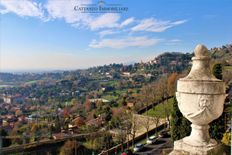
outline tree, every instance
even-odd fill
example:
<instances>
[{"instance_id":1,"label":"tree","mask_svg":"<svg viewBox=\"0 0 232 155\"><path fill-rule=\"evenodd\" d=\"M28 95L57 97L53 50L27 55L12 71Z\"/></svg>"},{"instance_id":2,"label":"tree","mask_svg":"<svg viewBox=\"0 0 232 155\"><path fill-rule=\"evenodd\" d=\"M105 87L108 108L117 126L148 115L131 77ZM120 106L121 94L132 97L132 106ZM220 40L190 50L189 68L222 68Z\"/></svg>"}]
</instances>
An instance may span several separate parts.
<instances>
[{"instance_id":1,"label":"tree","mask_svg":"<svg viewBox=\"0 0 232 155\"><path fill-rule=\"evenodd\" d=\"M33 141L39 141L41 132L40 131L40 127L37 123L33 123L31 128L31 132L33 135Z\"/></svg>"},{"instance_id":2,"label":"tree","mask_svg":"<svg viewBox=\"0 0 232 155\"><path fill-rule=\"evenodd\" d=\"M158 136L158 126L160 122L160 116L156 115L158 116L154 116L153 121L155 123L155 127L157 128L155 128L156 132L156 136Z\"/></svg>"},{"instance_id":3,"label":"tree","mask_svg":"<svg viewBox=\"0 0 232 155\"><path fill-rule=\"evenodd\" d=\"M185 118L183 116L178 107L178 104L176 99L174 96L173 109L173 110L171 114L171 137L173 141L179 140L180 139L190 134L191 129L190 126L190 122Z\"/></svg>"},{"instance_id":4,"label":"tree","mask_svg":"<svg viewBox=\"0 0 232 155\"><path fill-rule=\"evenodd\" d=\"M141 90L139 98L141 102L145 104L144 106L146 107L146 111L145 115L146 115L143 119L143 121L141 121L141 125L146 129L146 137L148 140L148 132L150 128L150 126L152 122L152 118L149 116L148 115L148 106L156 101L157 93L155 85L155 83L152 83L152 84L144 86Z\"/></svg>"},{"instance_id":5,"label":"tree","mask_svg":"<svg viewBox=\"0 0 232 155\"><path fill-rule=\"evenodd\" d=\"M221 141L222 143L226 145L231 146L231 132L225 132L223 135L223 137Z\"/></svg>"},{"instance_id":6,"label":"tree","mask_svg":"<svg viewBox=\"0 0 232 155\"><path fill-rule=\"evenodd\" d=\"M90 100L87 98L85 102L85 108L87 112L90 111L91 111L92 107Z\"/></svg>"},{"instance_id":7,"label":"tree","mask_svg":"<svg viewBox=\"0 0 232 155\"><path fill-rule=\"evenodd\" d=\"M65 107L63 110L63 114L64 118L66 118L70 117L69 108Z\"/></svg>"},{"instance_id":8,"label":"tree","mask_svg":"<svg viewBox=\"0 0 232 155\"><path fill-rule=\"evenodd\" d=\"M94 154L94 150L98 149L97 148L97 146L96 139L97 139L99 135L98 132L98 128L96 126L92 125L85 125L81 127L84 133L88 134L88 136L86 136L87 143L88 142L91 144L87 147L92 150Z\"/></svg>"},{"instance_id":9,"label":"tree","mask_svg":"<svg viewBox=\"0 0 232 155\"><path fill-rule=\"evenodd\" d=\"M68 141L67 140L63 146L62 146L60 150L60 154L58 155L73 155L75 151L75 155L77 151L77 150L80 146L79 142L78 144L76 140L71 140L73 141L69 140Z\"/></svg>"},{"instance_id":10,"label":"tree","mask_svg":"<svg viewBox=\"0 0 232 155\"><path fill-rule=\"evenodd\" d=\"M231 79L232 75L232 70L226 70L224 71L223 72L223 80L226 84L227 85L231 84L232 86L232 77Z\"/></svg>"},{"instance_id":11,"label":"tree","mask_svg":"<svg viewBox=\"0 0 232 155\"><path fill-rule=\"evenodd\" d=\"M189 135L190 135L191 131L191 122L189 120L182 116L181 125L181 129L180 130L181 134L181 138L183 138Z\"/></svg>"},{"instance_id":12,"label":"tree","mask_svg":"<svg viewBox=\"0 0 232 155\"><path fill-rule=\"evenodd\" d=\"M169 96L173 96L175 93L176 87L176 83L178 75L176 72L174 73L173 73L168 77L167 86Z\"/></svg>"},{"instance_id":13,"label":"tree","mask_svg":"<svg viewBox=\"0 0 232 155\"><path fill-rule=\"evenodd\" d=\"M17 117L22 115L22 111L19 109L18 108L15 112L15 114Z\"/></svg>"},{"instance_id":14,"label":"tree","mask_svg":"<svg viewBox=\"0 0 232 155\"><path fill-rule=\"evenodd\" d=\"M136 128L137 126L135 122L134 127L133 124L133 123L135 120L132 113L129 112L125 110L121 110L119 115L118 113L116 117L114 114L114 116L110 122L111 126L112 127L117 129L116 134L117 132L116 136L117 142L122 145L122 151L123 149L123 143L130 137L128 137L130 133L132 134L133 129L132 129L133 127ZM135 132L137 131L135 128L134 133Z\"/></svg>"},{"instance_id":15,"label":"tree","mask_svg":"<svg viewBox=\"0 0 232 155\"><path fill-rule=\"evenodd\" d=\"M8 134L4 129L0 129L0 136L3 137L2 143L2 147L7 147L11 145L11 140L9 139L3 138L6 136L8 136Z\"/></svg>"},{"instance_id":16,"label":"tree","mask_svg":"<svg viewBox=\"0 0 232 155\"><path fill-rule=\"evenodd\" d=\"M57 112L54 119L54 125L55 123L53 130L55 132L60 132L62 127L60 117L58 114L58 112Z\"/></svg>"},{"instance_id":17,"label":"tree","mask_svg":"<svg viewBox=\"0 0 232 155\"><path fill-rule=\"evenodd\" d=\"M164 78L159 79L158 84L158 88L160 95L161 98L163 102L162 103L166 118L166 119L168 122L169 125L170 123L170 122L169 118L171 114L171 112L165 104L167 105L168 103L168 97L170 96L168 92L169 92L168 89L168 81L167 77L162 77Z\"/></svg>"},{"instance_id":18,"label":"tree","mask_svg":"<svg viewBox=\"0 0 232 155\"><path fill-rule=\"evenodd\" d=\"M145 116L144 117L144 118L142 122L141 121L141 125L146 129L146 137L148 140L148 133L150 128L151 122L151 117L147 115Z\"/></svg>"},{"instance_id":19,"label":"tree","mask_svg":"<svg viewBox=\"0 0 232 155\"><path fill-rule=\"evenodd\" d=\"M222 65L220 64L215 64L213 68L213 73L216 78L222 80Z\"/></svg>"},{"instance_id":20,"label":"tree","mask_svg":"<svg viewBox=\"0 0 232 155\"><path fill-rule=\"evenodd\" d=\"M209 132L211 137L217 140L221 140L226 130L225 123L225 112L223 112L223 114L218 118L210 123L210 125ZM220 79L224 78L222 76L222 66L221 64L218 64L214 65L213 69L213 73L216 78Z\"/></svg>"},{"instance_id":21,"label":"tree","mask_svg":"<svg viewBox=\"0 0 232 155\"><path fill-rule=\"evenodd\" d=\"M223 111L223 113L219 118L215 120L210 123L209 134L210 132L210 137L215 139L217 140L221 140L226 130L225 125L225 114Z\"/></svg>"},{"instance_id":22,"label":"tree","mask_svg":"<svg viewBox=\"0 0 232 155\"><path fill-rule=\"evenodd\" d=\"M10 133L10 136L14 137L18 135L19 135L19 126L17 125L16 124ZM14 139L11 140L12 144L20 144L20 143L19 139L14 138Z\"/></svg>"},{"instance_id":23,"label":"tree","mask_svg":"<svg viewBox=\"0 0 232 155\"><path fill-rule=\"evenodd\" d=\"M74 126L75 124L78 128L84 125L85 125L85 121L83 117L80 116L76 118L73 120Z\"/></svg>"},{"instance_id":24,"label":"tree","mask_svg":"<svg viewBox=\"0 0 232 155\"><path fill-rule=\"evenodd\" d=\"M135 116L133 113L131 116L131 121L132 125L131 129L132 143L133 148L134 146L134 142L136 134L140 126L138 125L140 124L138 120L134 118L136 117Z\"/></svg>"},{"instance_id":25,"label":"tree","mask_svg":"<svg viewBox=\"0 0 232 155\"><path fill-rule=\"evenodd\" d=\"M101 133L101 135L97 137L95 141L97 151L98 150L106 150L110 148L111 146L112 148L113 142L112 135L107 131L103 131L105 132Z\"/></svg>"},{"instance_id":26,"label":"tree","mask_svg":"<svg viewBox=\"0 0 232 155\"><path fill-rule=\"evenodd\" d=\"M143 87L142 88L140 94L138 96L138 102L139 102L143 103L146 108L146 111L148 111L148 105L154 102L156 98L156 93L155 89L156 90L154 86L151 84L150 85L146 85Z\"/></svg>"},{"instance_id":27,"label":"tree","mask_svg":"<svg viewBox=\"0 0 232 155\"><path fill-rule=\"evenodd\" d=\"M78 104L78 100L75 98L74 97L71 101L71 105L75 105Z\"/></svg>"}]
</instances>

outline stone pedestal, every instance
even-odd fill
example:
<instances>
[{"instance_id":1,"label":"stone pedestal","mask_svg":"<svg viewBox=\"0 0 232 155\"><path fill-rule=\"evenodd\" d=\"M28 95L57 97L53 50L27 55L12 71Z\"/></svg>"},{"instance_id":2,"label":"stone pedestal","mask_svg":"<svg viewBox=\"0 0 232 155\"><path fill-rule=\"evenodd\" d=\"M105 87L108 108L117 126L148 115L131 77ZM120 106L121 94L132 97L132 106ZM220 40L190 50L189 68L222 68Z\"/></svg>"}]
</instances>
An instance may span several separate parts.
<instances>
[{"instance_id":1,"label":"stone pedestal","mask_svg":"<svg viewBox=\"0 0 232 155\"><path fill-rule=\"evenodd\" d=\"M174 151L173 151L168 155L226 155L222 148L221 144L217 144L214 146L210 146L212 147L208 146L209 147L201 146L193 146L189 144L185 143L183 139L179 140L174 142Z\"/></svg>"},{"instance_id":2,"label":"stone pedestal","mask_svg":"<svg viewBox=\"0 0 232 155\"><path fill-rule=\"evenodd\" d=\"M208 128L209 130L209 126L208 125L202 126L192 124L191 126L192 130L190 136L183 138L183 140L185 143L190 144L193 146L200 147L198 146L213 147L217 145L217 144L216 140L210 138Z\"/></svg>"}]
</instances>

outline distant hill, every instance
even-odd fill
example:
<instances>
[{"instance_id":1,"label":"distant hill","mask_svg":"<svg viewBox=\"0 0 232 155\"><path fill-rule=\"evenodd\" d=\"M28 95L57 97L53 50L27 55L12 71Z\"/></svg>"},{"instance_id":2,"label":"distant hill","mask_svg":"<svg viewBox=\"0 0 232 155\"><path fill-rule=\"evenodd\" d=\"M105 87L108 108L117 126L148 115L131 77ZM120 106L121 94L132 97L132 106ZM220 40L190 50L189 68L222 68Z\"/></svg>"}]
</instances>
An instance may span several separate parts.
<instances>
[{"instance_id":1,"label":"distant hill","mask_svg":"<svg viewBox=\"0 0 232 155\"><path fill-rule=\"evenodd\" d=\"M73 76L79 79L89 79L87 80L105 79L106 77L110 77L118 79L124 74L137 75L157 77L164 74L175 72L181 72L191 66L191 58L193 57L193 53L168 52L162 54L147 62L143 62L125 65L121 64L112 64L100 66L92 67L88 69L80 69L73 71L54 72L38 73L13 74L11 73L0 73L0 86L5 84L9 85L14 84L22 84L26 82L37 80L37 81L42 80L50 80L55 81L69 78ZM209 50L213 59L217 62L222 63L227 66L232 66L232 44L228 44L221 47L216 47Z\"/></svg>"},{"instance_id":2,"label":"distant hill","mask_svg":"<svg viewBox=\"0 0 232 155\"><path fill-rule=\"evenodd\" d=\"M147 62L143 62L126 65L124 64L112 64L93 67L86 69L81 69L73 71L54 72L38 73L13 74L11 73L0 73L0 94L8 94L15 95L20 92L22 96L29 99L36 98L41 103L47 103L49 98L58 100L63 102L72 100L73 96L78 96L79 100L83 103L88 95L92 95L96 98L100 98L102 97L109 100L118 100L123 97L121 95L125 93L130 89L136 92L145 85L150 83L164 76L174 72L181 73L189 69L192 65L191 60L193 53L166 52ZM227 45L219 48L210 49L210 52L215 61L223 64L225 71L223 75L227 82L227 83L231 83L232 67L231 62L232 58L231 49L231 45Z\"/></svg>"},{"instance_id":3,"label":"distant hill","mask_svg":"<svg viewBox=\"0 0 232 155\"><path fill-rule=\"evenodd\" d=\"M162 70L162 72L166 73L175 72L181 72L189 66L191 65L191 57L194 55L189 53L170 52L166 52L158 56L153 60L150 61L150 63L152 62L156 64L158 68Z\"/></svg>"},{"instance_id":4,"label":"distant hill","mask_svg":"<svg viewBox=\"0 0 232 155\"><path fill-rule=\"evenodd\" d=\"M231 66L232 64L232 44L226 44L228 45L224 45L221 47L215 48L217 47L210 49L211 56L216 60L224 64L224 65L228 65Z\"/></svg>"}]
</instances>

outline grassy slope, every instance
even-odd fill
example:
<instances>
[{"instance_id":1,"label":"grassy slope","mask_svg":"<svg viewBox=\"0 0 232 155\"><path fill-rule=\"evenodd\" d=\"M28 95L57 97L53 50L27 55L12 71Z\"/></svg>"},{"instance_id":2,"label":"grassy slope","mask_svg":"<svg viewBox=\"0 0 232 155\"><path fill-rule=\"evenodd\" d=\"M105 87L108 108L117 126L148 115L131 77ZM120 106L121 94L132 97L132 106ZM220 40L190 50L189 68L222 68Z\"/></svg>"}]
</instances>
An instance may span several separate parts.
<instances>
[{"instance_id":1,"label":"grassy slope","mask_svg":"<svg viewBox=\"0 0 232 155\"><path fill-rule=\"evenodd\" d=\"M172 110L172 105L174 100L172 99L174 98L170 98L168 101L164 101L164 102L154 107L148 111L144 113L144 115L153 116L157 116L161 118L165 118L166 117L165 114L165 109L169 114Z\"/></svg>"}]
</instances>

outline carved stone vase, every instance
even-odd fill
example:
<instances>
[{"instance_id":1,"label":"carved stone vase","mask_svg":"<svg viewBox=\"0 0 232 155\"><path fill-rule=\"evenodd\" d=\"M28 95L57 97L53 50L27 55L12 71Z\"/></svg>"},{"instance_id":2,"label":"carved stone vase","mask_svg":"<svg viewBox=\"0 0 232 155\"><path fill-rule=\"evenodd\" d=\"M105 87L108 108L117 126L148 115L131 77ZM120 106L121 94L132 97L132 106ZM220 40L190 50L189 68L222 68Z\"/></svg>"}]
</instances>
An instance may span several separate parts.
<instances>
[{"instance_id":1,"label":"carved stone vase","mask_svg":"<svg viewBox=\"0 0 232 155\"><path fill-rule=\"evenodd\" d=\"M218 118L222 114L223 110L224 101L226 96L225 89L225 83L221 80L218 79L212 74L210 66L210 58L208 50L204 45L197 45L194 51L195 55L192 59L192 67L190 73L184 78L179 79L177 83L177 88L176 97L178 102L178 106L183 116L187 118L192 124L191 125L192 130L190 136L184 138L174 143L174 150L181 150L189 153L190 154L212 154L212 152L217 152L218 146L217 142L213 139L210 138L208 128L209 130L209 123Z\"/></svg>"}]
</instances>

